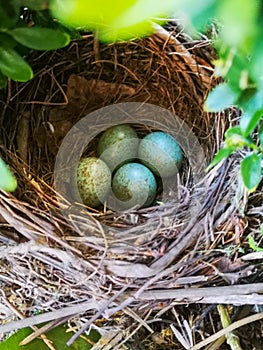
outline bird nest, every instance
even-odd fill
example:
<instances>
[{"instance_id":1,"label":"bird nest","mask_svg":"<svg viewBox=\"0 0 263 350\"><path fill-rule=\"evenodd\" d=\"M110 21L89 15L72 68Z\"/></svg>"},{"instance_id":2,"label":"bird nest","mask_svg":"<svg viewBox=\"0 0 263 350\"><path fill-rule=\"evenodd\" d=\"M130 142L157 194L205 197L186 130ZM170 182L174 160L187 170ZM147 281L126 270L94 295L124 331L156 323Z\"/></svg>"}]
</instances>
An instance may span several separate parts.
<instances>
[{"instance_id":1,"label":"bird nest","mask_svg":"<svg viewBox=\"0 0 263 350\"><path fill-rule=\"evenodd\" d=\"M2 332L50 321L75 323L76 334L71 342L83 332L92 328L100 332L103 340L95 345L94 349L102 349L105 342L113 349L132 344L133 348L160 349L170 348L171 344L177 349L189 348L214 330L209 319L211 309L207 305L219 303L240 305L249 304L262 304L262 298L258 293L259 285L250 284L257 277L260 283L260 269L253 263L255 256L244 255L248 249L245 238L252 232L256 241L259 236L262 198L259 190L248 200L239 176L239 163L243 152L237 153L206 174L204 170L221 146L225 129L238 122L239 114L234 109L218 114L204 113L203 107L206 96L215 83L212 63L215 57L210 41L205 36L194 41L177 27L160 28L150 37L125 43L101 45L92 34L79 41L74 41L65 49L49 52L32 52L28 59L35 72L34 80L23 84L10 83L2 103L3 109L1 117L2 139L2 154L18 178L18 188L14 194L0 193L0 242L2 303L12 304L13 308L3 307L2 319L9 320ZM168 183L151 207L124 211L112 210L105 205L95 209L85 207L69 194L71 183L66 174L79 139L84 142L78 153L94 154L98 135L109 126L120 123L131 123L141 137L153 129L173 132L184 152L183 165L176 179L176 187ZM73 139L69 137L75 126L86 120ZM14 310L19 317L24 316L23 321L15 321ZM228 285L243 284L241 290ZM118 120L108 115L118 112ZM91 134L89 142L83 135Z\"/></svg>"}]
</instances>

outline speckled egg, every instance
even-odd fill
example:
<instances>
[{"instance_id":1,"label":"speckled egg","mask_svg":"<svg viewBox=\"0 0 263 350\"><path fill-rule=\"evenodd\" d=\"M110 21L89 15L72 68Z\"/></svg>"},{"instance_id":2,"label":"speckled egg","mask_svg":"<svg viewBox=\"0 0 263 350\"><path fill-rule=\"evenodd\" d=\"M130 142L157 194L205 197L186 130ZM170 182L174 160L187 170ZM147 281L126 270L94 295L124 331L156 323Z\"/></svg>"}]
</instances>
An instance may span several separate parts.
<instances>
[{"instance_id":1,"label":"speckled egg","mask_svg":"<svg viewBox=\"0 0 263 350\"><path fill-rule=\"evenodd\" d=\"M82 199L84 204L90 207L95 207L99 206L103 202L111 188L111 172L107 165L102 160L95 157L88 157L80 160L77 171L77 182L79 193Z\"/></svg>"},{"instance_id":2,"label":"speckled egg","mask_svg":"<svg viewBox=\"0 0 263 350\"><path fill-rule=\"evenodd\" d=\"M137 134L131 126L122 124L124 125L117 125L109 128L104 132L99 140L98 145L97 151L100 158L106 162L109 167L112 171L116 169L125 163L132 160L136 158L138 149L138 145L139 141Z\"/></svg>"},{"instance_id":3,"label":"speckled egg","mask_svg":"<svg viewBox=\"0 0 263 350\"><path fill-rule=\"evenodd\" d=\"M149 206L153 201L155 199L157 187L155 178L152 172L148 168L141 164L137 163L129 163L120 167L116 172L113 178L112 185L112 189L117 199L121 201L121 206L126 209L134 207L138 208L143 207Z\"/></svg>"},{"instance_id":4,"label":"speckled egg","mask_svg":"<svg viewBox=\"0 0 263 350\"><path fill-rule=\"evenodd\" d=\"M163 177L169 177L177 173L181 167L182 159L182 151L180 147L176 141L172 136L167 133L157 131L159 132L153 132L147 135L141 140L138 151L138 157L142 163L148 167L155 175Z\"/></svg>"}]
</instances>

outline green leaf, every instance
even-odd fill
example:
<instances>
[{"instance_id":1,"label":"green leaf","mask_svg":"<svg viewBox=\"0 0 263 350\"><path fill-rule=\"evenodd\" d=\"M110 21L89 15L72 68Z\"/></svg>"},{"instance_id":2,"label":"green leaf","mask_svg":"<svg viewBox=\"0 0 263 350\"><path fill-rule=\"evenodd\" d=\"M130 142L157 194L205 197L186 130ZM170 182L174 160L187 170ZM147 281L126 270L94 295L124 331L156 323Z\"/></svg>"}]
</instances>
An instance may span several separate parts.
<instances>
[{"instance_id":1,"label":"green leaf","mask_svg":"<svg viewBox=\"0 0 263 350\"><path fill-rule=\"evenodd\" d=\"M251 40L255 35L257 31L257 17L260 10L259 5L260 1L254 0L242 0L242 6L240 6L240 0L222 0L217 2L218 5L217 18L221 19L223 24L222 29L221 36L224 42L231 47L240 47L242 51L244 50L246 54L249 54L251 48L252 40Z\"/></svg>"},{"instance_id":2,"label":"green leaf","mask_svg":"<svg viewBox=\"0 0 263 350\"><path fill-rule=\"evenodd\" d=\"M14 40L11 36L6 33L2 32L0 32L0 45L1 45L5 46L9 48L13 48L15 47L17 43L16 40Z\"/></svg>"},{"instance_id":3,"label":"green leaf","mask_svg":"<svg viewBox=\"0 0 263 350\"><path fill-rule=\"evenodd\" d=\"M250 144L250 140L248 138L244 137L243 133L240 127L238 126L234 126L236 127L229 128L225 133L226 143L227 147L237 149L245 146L246 145Z\"/></svg>"},{"instance_id":4,"label":"green leaf","mask_svg":"<svg viewBox=\"0 0 263 350\"><path fill-rule=\"evenodd\" d=\"M195 28L199 31L204 29L208 24L211 19L216 18L216 0L205 0L207 1L202 1L202 5L200 2L192 2L192 5L187 9L186 13L191 16L192 22ZM193 7L196 7L195 11L193 11ZM203 6L202 10L199 6Z\"/></svg>"},{"instance_id":5,"label":"green leaf","mask_svg":"<svg viewBox=\"0 0 263 350\"><path fill-rule=\"evenodd\" d=\"M263 147L263 122L262 122L259 129L258 135L260 142L260 146Z\"/></svg>"},{"instance_id":6,"label":"green leaf","mask_svg":"<svg viewBox=\"0 0 263 350\"><path fill-rule=\"evenodd\" d=\"M240 127L239 126L235 126L230 128L225 132L225 137L228 138L229 138L233 136L238 135L243 136L243 133Z\"/></svg>"},{"instance_id":7,"label":"green leaf","mask_svg":"<svg viewBox=\"0 0 263 350\"><path fill-rule=\"evenodd\" d=\"M3 74L12 79L16 81L24 82L30 80L33 76L33 72L31 68L23 58L14 50L10 48L1 45L0 50L0 70Z\"/></svg>"},{"instance_id":8,"label":"green leaf","mask_svg":"<svg viewBox=\"0 0 263 350\"><path fill-rule=\"evenodd\" d=\"M225 43L219 40L217 41L217 47L219 58L215 63L215 75L224 77L226 79L229 86L232 90L236 92L239 98L241 91L249 88L255 85L251 79L249 75L249 62L247 57L243 53L236 49L227 47Z\"/></svg>"},{"instance_id":9,"label":"green leaf","mask_svg":"<svg viewBox=\"0 0 263 350\"><path fill-rule=\"evenodd\" d=\"M64 47L69 44L70 40L70 36L62 31L46 28L39 27L35 26L36 27L24 27L13 29L8 32L11 36L21 44L32 49L39 50L52 50Z\"/></svg>"},{"instance_id":10,"label":"green leaf","mask_svg":"<svg viewBox=\"0 0 263 350\"><path fill-rule=\"evenodd\" d=\"M261 248L257 246L255 241L253 237L250 234L248 237L248 243L250 248L255 251L259 252L263 252L263 248Z\"/></svg>"},{"instance_id":11,"label":"green leaf","mask_svg":"<svg viewBox=\"0 0 263 350\"><path fill-rule=\"evenodd\" d=\"M2 89L6 88L7 84L7 77L1 73L1 70L0 72L0 89Z\"/></svg>"},{"instance_id":12,"label":"green leaf","mask_svg":"<svg viewBox=\"0 0 263 350\"><path fill-rule=\"evenodd\" d=\"M223 110L235 104L235 102L238 96L229 86L226 82L215 87L209 94L205 102L205 106L204 107L205 111L212 112L218 112Z\"/></svg>"},{"instance_id":13,"label":"green leaf","mask_svg":"<svg viewBox=\"0 0 263 350\"><path fill-rule=\"evenodd\" d=\"M6 191L11 192L15 190L17 186L17 182L16 179L9 169L8 167L2 159L0 157L0 188Z\"/></svg>"},{"instance_id":14,"label":"green leaf","mask_svg":"<svg viewBox=\"0 0 263 350\"><path fill-rule=\"evenodd\" d=\"M253 153L242 160L241 165L241 173L243 181L247 189L251 191L252 192L256 189L262 178L261 157L261 156L255 153Z\"/></svg>"},{"instance_id":15,"label":"green leaf","mask_svg":"<svg viewBox=\"0 0 263 350\"><path fill-rule=\"evenodd\" d=\"M263 107L262 88L258 89L249 89L247 92L246 90L241 94L239 99L237 103L238 105L243 111L240 121L240 126L242 131L245 136L249 135L256 127L260 121L263 115Z\"/></svg>"},{"instance_id":16,"label":"green leaf","mask_svg":"<svg viewBox=\"0 0 263 350\"><path fill-rule=\"evenodd\" d=\"M93 331L87 336L85 336L86 340L80 337L69 347L66 345L67 341L75 334L72 332L66 332L67 328L63 325L61 325L46 333L47 337L51 341L53 345L56 350L88 350L92 348L92 343L97 342L100 336L97 332ZM0 350L49 350L48 346L39 338L35 339L31 342L23 346L19 346L19 343L29 335L33 332L30 328L24 328L19 331L0 344Z\"/></svg>"},{"instance_id":17,"label":"green leaf","mask_svg":"<svg viewBox=\"0 0 263 350\"><path fill-rule=\"evenodd\" d=\"M261 34L257 41L255 43L253 53L252 51L251 65L250 65L253 77L256 82L257 80L258 85L262 87L261 88L263 87L263 77L262 68L263 54L262 39L262 35L263 33L259 33Z\"/></svg>"},{"instance_id":18,"label":"green leaf","mask_svg":"<svg viewBox=\"0 0 263 350\"><path fill-rule=\"evenodd\" d=\"M92 30L97 32L100 39L108 42L124 40L128 40L144 36L154 32L152 21L156 21L160 24L160 18L166 18L173 10L175 6L174 0L157 1L147 0L108 0L92 1L52 0L50 3L50 8L54 17L58 19L65 24L77 28L84 28L88 30Z\"/></svg>"},{"instance_id":19,"label":"green leaf","mask_svg":"<svg viewBox=\"0 0 263 350\"><path fill-rule=\"evenodd\" d=\"M254 131L257 126L262 118L263 114L263 109L257 110L254 114L250 115L247 113L243 113L243 114L240 120L240 127L241 127L243 132L245 135L249 135L252 131Z\"/></svg>"},{"instance_id":20,"label":"green leaf","mask_svg":"<svg viewBox=\"0 0 263 350\"><path fill-rule=\"evenodd\" d=\"M4 29L5 30L14 27L19 17L19 3L15 0L7 0L9 1L4 0L0 0L0 29Z\"/></svg>"},{"instance_id":21,"label":"green leaf","mask_svg":"<svg viewBox=\"0 0 263 350\"><path fill-rule=\"evenodd\" d=\"M234 149L229 147L225 147L221 149L220 149L218 153L215 156L207 168L206 171L209 171L211 169L222 160L225 158L226 158L233 153Z\"/></svg>"}]
</instances>

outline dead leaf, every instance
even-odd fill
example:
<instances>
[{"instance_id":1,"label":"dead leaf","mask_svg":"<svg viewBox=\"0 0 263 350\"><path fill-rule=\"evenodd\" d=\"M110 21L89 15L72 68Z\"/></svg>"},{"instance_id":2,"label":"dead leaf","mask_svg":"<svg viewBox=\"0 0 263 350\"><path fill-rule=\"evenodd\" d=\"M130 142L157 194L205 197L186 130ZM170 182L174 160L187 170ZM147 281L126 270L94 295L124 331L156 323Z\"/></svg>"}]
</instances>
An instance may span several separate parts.
<instances>
[{"instance_id":1,"label":"dead leaf","mask_svg":"<svg viewBox=\"0 0 263 350\"><path fill-rule=\"evenodd\" d=\"M48 121L36 130L36 139L39 147L41 148L46 147L50 153L54 155L56 154L63 139L74 124L84 116L91 112L104 106L106 100L109 105L110 101L113 103L117 101L121 102L126 99L135 95L135 89L125 84L111 83L100 80L93 79L89 80L83 77L72 74L68 79L66 95L69 101L67 106L56 107L49 110Z\"/></svg>"}]
</instances>

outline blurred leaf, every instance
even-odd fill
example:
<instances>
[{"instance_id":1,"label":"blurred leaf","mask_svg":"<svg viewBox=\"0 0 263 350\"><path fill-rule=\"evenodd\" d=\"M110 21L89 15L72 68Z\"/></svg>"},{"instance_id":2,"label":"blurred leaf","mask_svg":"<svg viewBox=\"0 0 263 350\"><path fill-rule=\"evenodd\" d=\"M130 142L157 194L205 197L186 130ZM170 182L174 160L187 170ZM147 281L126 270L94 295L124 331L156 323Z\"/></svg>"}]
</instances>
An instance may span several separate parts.
<instances>
[{"instance_id":1,"label":"blurred leaf","mask_svg":"<svg viewBox=\"0 0 263 350\"><path fill-rule=\"evenodd\" d=\"M1 45L0 50L0 70L3 74L12 79L16 81L24 82L30 80L33 76L33 72L31 68L23 58L14 50L10 48Z\"/></svg>"},{"instance_id":2,"label":"blurred leaf","mask_svg":"<svg viewBox=\"0 0 263 350\"><path fill-rule=\"evenodd\" d=\"M10 48L14 48L15 47L17 43L16 40L13 39L12 36L11 36L4 32L0 32L0 46L2 45Z\"/></svg>"},{"instance_id":3,"label":"blurred leaf","mask_svg":"<svg viewBox=\"0 0 263 350\"><path fill-rule=\"evenodd\" d=\"M9 31L8 33L16 40L21 44L32 49L39 50L51 50L63 47L69 44L70 40L70 36L67 34L58 30L46 28L39 27L35 26L36 27L29 27L17 28Z\"/></svg>"},{"instance_id":4,"label":"blurred leaf","mask_svg":"<svg viewBox=\"0 0 263 350\"><path fill-rule=\"evenodd\" d=\"M240 100L239 105L242 109L243 113L240 120L240 126L244 135L248 135L255 129L263 115L263 103L262 92L259 88L259 90L255 90L255 92L251 97L247 97L247 98L243 96Z\"/></svg>"},{"instance_id":5,"label":"blurred leaf","mask_svg":"<svg viewBox=\"0 0 263 350\"><path fill-rule=\"evenodd\" d=\"M109 42L123 40L128 40L144 36L154 32L154 29L151 21L155 21L157 17L166 18L175 6L174 0L155 1L151 0L101 0L90 2L83 0L73 1L75 0L52 0L50 6L53 16L65 24L77 28L84 28L88 30L92 30L97 32L101 40Z\"/></svg>"},{"instance_id":6,"label":"blurred leaf","mask_svg":"<svg viewBox=\"0 0 263 350\"><path fill-rule=\"evenodd\" d=\"M216 4L217 0L204 0L206 1L202 1L202 3L194 1L195 2L191 1L191 4L188 5L186 13L189 15L196 30L203 30L208 24L210 20L216 17Z\"/></svg>"},{"instance_id":7,"label":"blurred leaf","mask_svg":"<svg viewBox=\"0 0 263 350\"><path fill-rule=\"evenodd\" d=\"M242 0L242 7L239 0L221 0L217 2L218 4L217 16L223 21L222 31L220 35L225 43L231 47L239 47L246 54L250 53L251 46L253 42L253 38L257 32L257 18L259 9L259 5L260 1L256 0Z\"/></svg>"},{"instance_id":8,"label":"blurred leaf","mask_svg":"<svg viewBox=\"0 0 263 350\"><path fill-rule=\"evenodd\" d=\"M254 40L253 45L254 45L251 54L250 69L254 79L262 90L263 86L263 72L262 68L263 56L263 48L262 41L263 33L262 22L260 26L259 25L259 30L257 38Z\"/></svg>"},{"instance_id":9,"label":"blurred leaf","mask_svg":"<svg viewBox=\"0 0 263 350\"><path fill-rule=\"evenodd\" d=\"M26 7L32 10L44 10L48 8L48 0L23 0L22 2L24 7Z\"/></svg>"},{"instance_id":10,"label":"blurred leaf","mask_svg":"<svg viewBox=\"0 0 263 350\"><path fill-rule=\"evenodd\" d=\"M240 95L237 102L241 106L246 106L247 102L248 104L250 100L252 100L257 92L257 88L255 87L251 88L248 88L243 90Z\"/></svg>"},{"instance_id":11,"label":"blurred leaf","mask_svg":"<svg viewBox=\"0 0 263 350\"><path fill-rule=\"evenodd\" d=\"M261 157L261 156L255 153L253 153L242 160L241 165L241 173L243 181L247 189L251 190L249 191L253 191L256 189L262 178Z\"/></svg>"},{"instance_id":12,"label":"blurred leaf","mask_svg":"<svg viewBox=\"0 0 263 350\"><path fill-rule=\"evenodd\" d=\"M0 0L0 29L8 29L14 27L19 17L19 7L20 9L19 3L15 0Z\"/></svg>"},{"instance_id":13,"label":"blurred leaf","mask_svg":"<svg viewBox=\"0 0 263 350\"><path fill-rule=\"evenodd\" d=\"M227 108L233 105L237 99L237 95L234 91L230 89L229 85L226 82L215 87L209 94L205 102L204 109L209 112L218 112Z\"/></svg>"},{"instance_id":14,"label":"blurred leaf","mask_svg":"<svg viewBox=\"0 0 263 350\"><path fill-rule=\"evenodd\" d=\"M225 76L225 77L229 82L229 84L233 90L237 91L242 90L248 89L253 84L250 80L248 66L249 68L249 63L247 59L240 54L235 54L232 61L232 64L229 70Z\"/></svg>"},{"instance_id":15,"label":"blurred leaf","mask_svg":"<svg viewBox=\"0 0 263 350\"><path fill-rule=\"evenodd\" d=\"M263 113L263 109L256 111L254 114L250 115L247 113L243 113L243 114L240 120L240 125L242 128L243 132L245 135L249 135L256 127L260 121L262 117Z\"/></svg>"},{"instance_id":16,"label":"blurred leaf","mask_svg":"<svg viewBox=\"0 0 263 350\"><path fill-rule=\"evenodd\" d=\"M227 138L237 135L243 136L243 134L241 128L239 126L235 126L230 128L225 132L225 137Z\"/></svg>"},{"instance_id":17,"label":"blurred leaf","mask_svg":"<svg viewBox=\"0 0 263 350\"><path fill-rule=\"evenodd\" d=\"M220 58L215 61L215 75L223 77L227 80L229 87L239 95L241 91L250 88L251 85L254 85L249 75L249 63L248 58L239 51L233 48L226 47L225 43L219 40L216 45L218 49L218 54Z\"/></svg>"},{"instance_id":18,"label":"blurred leaf","mask_svg":"<svg viewBox=\"0 0 263 350\"><path fill-rule=\"evenodd\" d=\"M8 192L11 192L15 190L17 186L17 182L16 179L2 159L0 157L0 189L2 189Z\"/></svg>"},{"instance_id":19,"label":"blurred leaf","mask_svg":"<svg viewBox=\"0 0 263 350\"><path fill-rule=\"evenodd\" d=\"M206 171L209 171L211 169L222 160L226 158L233 153L234 149L229 147L225 147L221 149L220 149L218 153L215 156L207 168Z\"/></svg>"},{"instance_id":20,"label":"blurred leaf","mask_svg":"<svg viewBox=\"0 0 263 350\"><path fill-rule=\"evenodd\" d=\"M196 32L204 29L208 24L211 19L215 18L216 4L217 0L204 0L200 2L195 1L191 0L178 0L174 2L173 6L174 8L171 17L180 19L180 22L183 22L183 25L191 35L195 34Z\"/></svg>"},{"instance_id":21,"label":"blurred leaf","mask_svg":"<svg viewBox=\"0 0 263 350\"><path fill-rule=\"evenodd\" d=\"M231 147L235 149L241 148L247 145L248 143L246 139L242 135L236 134L234 134L226 138L226 143L227 147L231 148Z\"/></svg>"},{"instance_id":22,"label":"blurred leaf","mask_svg":"<svg viewBox=\"0 0 263 350\"><path fill-rule=\"evenodd\" d=\"M67 328L63 325L61 325L46 333L47 337L51 341L53 345L56 350L88 350L92 348L91 344L97 342L100 336L97 332L91 331L90 336L85 336L90 342L80 337L74 342L72 346L69 347L66 345L67 341L75 334L72 332L66 332ZM19 346L19 343L29 335L33 332L30 328L24 328L19 331L0 344L0 350L45 350L49 350L48 346L39 338L35 339L31 342L23 346Z\"/></svg>"},{"instance_id":23,"label":"blurred leaf","mask_svg":"<svg viewBox=\"0 0 263 350\"><path fill-rule=\"evenodd\" d=\"M263 147L263 122L262 122L259 129L258 135L260 142L261 147Z\"/></svg>"},{"instance_id":24,"label":"blurred leaf","mask_svg":"<svg viewBox=\"0 0 263 350\"><path fill-rule=\"evenodd\" d=\"M31 11L32 21L37 25L42 27L55 28L58 22L53 19L49 10L43 10L41 11Z\"/></svg>"},{"instance_id":25,"label":"blurred leaf","mask_svg":"<svg viewBox=\"0 0 263 350\"><path fill-rule=\"evenodd\" d=\"M252 144L252 140L249 136L245 136L244 133L240 127L241 126L234 126L236 127L229 128L225 133L225 137L227 146L235 148L235 149L240 148L246 145L249 146Z\"/></svg>"}]
</instances>

